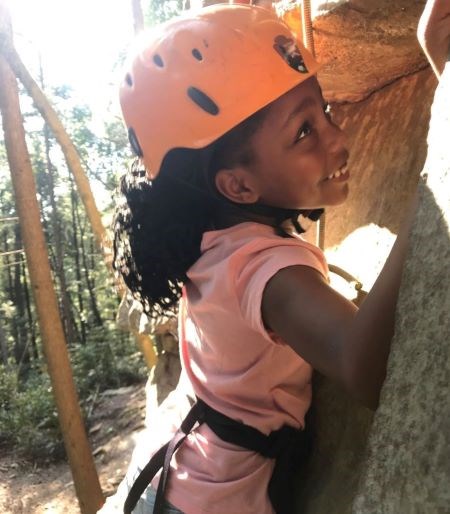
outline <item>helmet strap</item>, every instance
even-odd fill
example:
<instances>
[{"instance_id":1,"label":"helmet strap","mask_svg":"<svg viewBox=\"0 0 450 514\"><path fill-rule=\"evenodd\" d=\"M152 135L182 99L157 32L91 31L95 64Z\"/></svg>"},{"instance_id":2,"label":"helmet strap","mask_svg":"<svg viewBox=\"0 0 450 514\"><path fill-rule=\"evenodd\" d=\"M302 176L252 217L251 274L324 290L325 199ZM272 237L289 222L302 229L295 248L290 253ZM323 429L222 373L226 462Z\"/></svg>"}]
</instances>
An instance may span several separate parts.
<instances>
[{"instance_id":1,"label":"helmet strap","mask_svg":"<svg viewBox=\"0 0 450 514\"><path fill-rule=\"evenodd\" d=\"M306 232L309 221L317 222L324 212L324 208L316 209L287 209L279 207L270 206L259 202L252 204L243 204L230 201L218 192L215 187L211 178L208 174L212 155L214 151L214 144L208 147L202 152L201 157L203 176L209 190L213 198L222 205L226 205L233 208L234 212L238 212L247 211L274 220L277 233L283 237L292 237L283 227L283 223L289 220L295 232L299 235ZM298 220L303 218L304 225Z\"/></svg>"},{"instance_id":2,"label":"helmet strap","mask_svg":"<svg viewBox=\"0 0 450 514\"><path fill-rule=\"evenodd\" d=\"M164 174L168 179L184 186L194 193L202 196L210 202L212 206L217 207L232 218L245 220L247 214L251 213L266 219L276 230L278 235L285 237L292 237L292 231L283 226L286 221L290 221L290 226L296 234L301 234L305 232L310 221L317 221L323 213L325 209L287 209L268 205L261 203L245 204L233 202L219 193L215 187L213 179L208 173L213 147L205 147L200 154L196 152L186 152L182 154L182 160L177 160L181 157L176 154L169 154L168 158L176 160L167 165L168 169L180 167L186 170L193 170L188 177L180 173L170 173Z\"/></svg>"},{"instance_id":3,"label":"helmet strap","mask_svg":"<svg viewBox=\"0 0 450 514\"><path fill-rule=\"evenodd\" d=\"M282 226L285 221L289 220L296 233L299 234L305 233L308 228L301 224L308 220L313 221L317 221L323 213L324 209L288 209L266 205L261 203L257 203L253 204L234 204L239 206L241 209L274 219L275 221L276 228L281 230L284 234L285 232ZM303 219L305 221L299 221Z\"/></svg>"}]
</instances>

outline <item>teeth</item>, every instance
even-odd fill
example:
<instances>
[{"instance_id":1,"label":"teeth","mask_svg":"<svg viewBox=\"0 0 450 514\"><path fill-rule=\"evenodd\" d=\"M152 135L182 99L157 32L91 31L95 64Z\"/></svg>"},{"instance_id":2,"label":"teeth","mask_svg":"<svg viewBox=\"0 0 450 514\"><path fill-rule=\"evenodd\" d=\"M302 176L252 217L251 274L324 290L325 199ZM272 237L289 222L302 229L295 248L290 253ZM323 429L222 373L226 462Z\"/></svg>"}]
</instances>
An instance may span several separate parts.
<instances>
[{"instance_id":1,"label":"teeth","mask_svg":"<svg viewBox=\"0 0 450 514\"><path fill-rule=\"evenodd\" d=\"M334 178L338 178L342 175L343 175L347 172L347 168L346 165L345 165L340 168L340 169L333 173L328 176L327 179L330 180Z\"/></svg>"}]
</instances>

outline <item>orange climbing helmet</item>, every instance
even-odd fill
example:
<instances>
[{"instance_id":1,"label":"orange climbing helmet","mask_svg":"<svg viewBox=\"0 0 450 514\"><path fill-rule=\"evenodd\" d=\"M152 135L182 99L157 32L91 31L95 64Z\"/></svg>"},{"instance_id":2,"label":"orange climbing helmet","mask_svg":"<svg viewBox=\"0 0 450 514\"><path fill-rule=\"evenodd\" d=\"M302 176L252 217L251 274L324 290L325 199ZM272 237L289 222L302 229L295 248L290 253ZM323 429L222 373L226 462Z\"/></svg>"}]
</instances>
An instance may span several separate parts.
<instances>
[{"instance_id":1,"label":"orange climbing helmet","mask_svg":"<svg viewBox=\"0 0 450 514\"><path fill-rule=\"evenodd\" d=\"M257 6L218 4L174 19L139 37L136 50L131 57L120 91L120 101L131 144L135 153L141 157L151 180L158 175L164 158L172 148L204 148L248 117L316 73L319 67L313 57L293 35L286 24L271 11Z\"/></svg>"}]
</instances>

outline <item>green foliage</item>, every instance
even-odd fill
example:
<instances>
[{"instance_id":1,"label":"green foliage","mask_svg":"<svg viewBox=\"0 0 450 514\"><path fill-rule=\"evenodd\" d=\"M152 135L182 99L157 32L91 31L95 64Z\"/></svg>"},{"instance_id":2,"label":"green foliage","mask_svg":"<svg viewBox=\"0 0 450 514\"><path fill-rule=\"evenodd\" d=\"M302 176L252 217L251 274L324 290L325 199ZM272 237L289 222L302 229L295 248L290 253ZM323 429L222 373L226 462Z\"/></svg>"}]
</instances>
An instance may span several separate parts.
<instances>
[{"instance_id":1,"label":"green foliage","mask_svg":"<svg viewBox=\"0 0 450 514\"><path fill-rule=\"evenodd\" d=\"M113 331L105 333L103 328L91 331L89 344L83 345L77 345L71 348L71 358L73 370L81 399L87 399L93 391L117 388L122 386L134 384L145 379L147 371L140 353L136 351L135 343L126 335Z\"/></svg>"},{"instance_id":2,"label":"green foliage","mask_svg":"<svg viewBox=\"0 0 450 514\"><path fill-rule=\"evenodd\" d=\"M65 453L49 377L45 370L31 370L25 383L18 380L17 370L0 365L0 444L14 447L20 453L31 460L42 463L62 458ZM141 355L136 350L134 342L127 335L114 330L108 331L96 330L92 334L88 345L75 345L70 349L72 368L82 408L88 425L91 420L87 417L98 400L97 394L106 389L124 386L140 382L146 378L147 371Z\"/></svg>"},{"instance_id":3,"label":"green foliage","mask_svg":"<svg viewBox=\"0 0 450 514\"><path fill-rule=\"evenodd\" d=\"M22 385L18 381L16 372L0 365L0 442L13 446L33 460L46 461L63 457L64 451L56 411L47 374L34 372L29 377L26 383Z\"/></svg>"},{"instance_id":4,"label":"green foliage","mask_svg":"<svg viewBox=\"0 0 450 514\"><path fill-rule=\"evenodd\" d=\"M115 329L115 318L118 302L113 286L113 281L96 246L82 203L58 145L28 101L24 115L26 135L35 177L43 227L45 232L56 293L65 330L75 379L87 423L100 393L106 389L124 386L145 379L147 372L143 357L136 350L136 342L127 334ZM40 462L62 457L64 451L49 379L45 365L30 281L22 254L17 253L0 257L0 443ZM73 101L70 87L53 88L51 99L72 139L87 171L94 194L102 206L105 216L110 216L119 170L125 169L130 156L126 134L121 121L117 119L108 119L100 136L93 130L91 109ZM4 144L0 140L0 219L17 216ZM22 244L18 221L0 222L0 253L22 249ZM64 318L64 298L70 317Z\"/></svg>"},{"instance_id":5,"label":"green foliage","mask_svg":"<svg viewBox=\"0 0 450 514\"><path fill-rule=\"evenodd\" d=\"M166 21L180 13L183 9L184 0L151 0L148 2L148 6L145 12L145 21L148 26L152 26L162 22Z\"/></svg>"}]
</instances>

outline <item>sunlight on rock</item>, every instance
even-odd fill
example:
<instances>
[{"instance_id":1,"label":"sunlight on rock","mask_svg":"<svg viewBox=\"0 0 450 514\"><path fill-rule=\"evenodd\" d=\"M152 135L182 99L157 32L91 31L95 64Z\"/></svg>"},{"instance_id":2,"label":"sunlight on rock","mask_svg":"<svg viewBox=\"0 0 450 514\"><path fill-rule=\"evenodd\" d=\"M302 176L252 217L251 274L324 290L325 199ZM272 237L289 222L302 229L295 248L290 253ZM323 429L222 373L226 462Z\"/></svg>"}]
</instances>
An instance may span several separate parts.
<instances>
[{"instance_id":1,"label":"sunlight on rock","mask_svg":"<svg viewBox=\"0 0 450 514\"><path fill-rule=\"evenodd\" d=\"M395 240L396 236L386 228L382 228L375 224L370 224L363 227L358 228L344 239L339 245L327 249L325 253L329 263L336 265L352 275L361 282L365 291L369 291L373 285L378 276ZM355 295L355 288L345 280L333 273L331 273L330 278L332 287L351 300Z\"/></svg>"}]
</instances>

